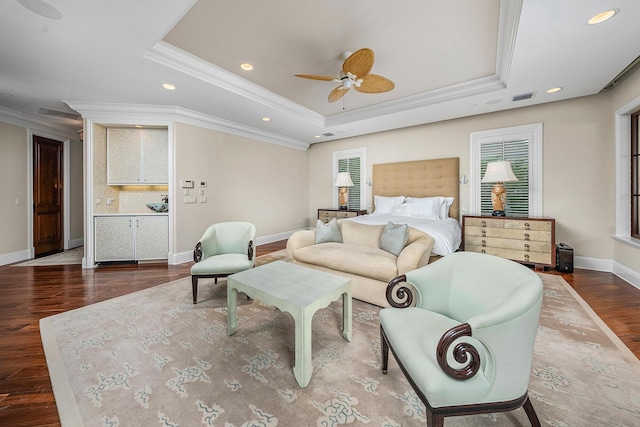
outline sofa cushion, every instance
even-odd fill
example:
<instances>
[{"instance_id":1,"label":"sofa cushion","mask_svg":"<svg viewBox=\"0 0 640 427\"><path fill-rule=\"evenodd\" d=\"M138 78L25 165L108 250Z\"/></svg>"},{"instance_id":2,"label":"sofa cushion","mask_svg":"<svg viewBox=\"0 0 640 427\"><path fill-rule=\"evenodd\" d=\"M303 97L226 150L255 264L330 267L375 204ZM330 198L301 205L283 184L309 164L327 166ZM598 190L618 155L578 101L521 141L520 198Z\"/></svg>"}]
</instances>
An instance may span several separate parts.
<instances>
[{"instance_id":1,"label":"sofa cushion","mask_svg":"<svg viewBox=\"0 0 640 427\"><path fill-rule=\"evenodd\" d=\"M343 243L352 245L365 246L371 248L379 249L379 241L384 229L384 225L377 225L363 224L347 220L339 221L339 223L342 235Z\"/></svg>"},{"instance_id":2,"label":"sofa cushion","mask_svg":"<svg viewBox=\"0 0 640 427\"><path fill-rule=\"evenodd\" d=\"M393 224L392 222L388 222L383 231L380 238L380 248L396 256L398 256L405 246L408 238L408 224Z\"/></svg>"},{"instance_id":3,"label":"sofa cushion","mask_svg":"<svg viewBox=\"0 0 640 427\"><path fill-rule=\"evenodd\" d=\"M398 275L397 268L397 257L389 253L378 248L373 248L359 245L334 243L323 243L304 247L295 250L295 259L298 261L358 275L386 282L392 279Z\"/></svg>"},{"instance_id":4,"label":"sofa cushion","mask_svg":"<svg viewBox=\"0 0 640 427\"><path fill-rule=\"evenodd\" d=\"M316 225L316 237L315 242L316 244L328 242L335 242L342 243L342 238L341 233L336 219L334 217L330 222L326 224L318 218Z\"/></svg>"}]
</instances>

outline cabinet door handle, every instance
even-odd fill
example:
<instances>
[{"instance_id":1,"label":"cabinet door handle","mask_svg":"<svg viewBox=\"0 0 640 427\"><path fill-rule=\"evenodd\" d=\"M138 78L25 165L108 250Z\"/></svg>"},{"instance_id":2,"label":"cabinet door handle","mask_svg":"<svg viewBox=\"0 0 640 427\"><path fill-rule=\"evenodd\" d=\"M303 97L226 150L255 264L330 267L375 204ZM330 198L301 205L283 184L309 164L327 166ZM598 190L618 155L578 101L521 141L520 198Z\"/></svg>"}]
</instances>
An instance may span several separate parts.
<instances>
[{"instance_id":1,"label":"cabinet door handle","mask_svg":"<svg viewBox=\"0 0 640 427\"><path fill-rule=\"evenodd\" d=\"M129 226L131 229L132 225L132 219L129 219Z\"/></svg>"}]
</instances>

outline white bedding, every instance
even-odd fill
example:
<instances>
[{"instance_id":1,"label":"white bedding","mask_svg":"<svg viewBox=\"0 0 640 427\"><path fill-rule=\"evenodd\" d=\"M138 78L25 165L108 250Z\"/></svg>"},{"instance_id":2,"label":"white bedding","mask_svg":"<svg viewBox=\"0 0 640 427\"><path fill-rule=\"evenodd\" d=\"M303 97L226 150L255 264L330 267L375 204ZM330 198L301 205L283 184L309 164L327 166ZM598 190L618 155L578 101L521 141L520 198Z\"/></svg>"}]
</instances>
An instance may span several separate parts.
<instances>
[{"instance_id":1,"label":"white bedding","mask_svg":"<svg viewBox=\"0 0 640 427\"><path fill-rule=\"evenodd\" d=\"M462 238L462 234L461 227L458 221L453 218L441 219L436 220L413 217L392 215L374 215L370 214L344 219L364 224L377 225L386 225L389 221L395 224L407 224L430 235L435 239L432 254L444 256L455 252L460 246Z\"/></svg>"}]
</instances>

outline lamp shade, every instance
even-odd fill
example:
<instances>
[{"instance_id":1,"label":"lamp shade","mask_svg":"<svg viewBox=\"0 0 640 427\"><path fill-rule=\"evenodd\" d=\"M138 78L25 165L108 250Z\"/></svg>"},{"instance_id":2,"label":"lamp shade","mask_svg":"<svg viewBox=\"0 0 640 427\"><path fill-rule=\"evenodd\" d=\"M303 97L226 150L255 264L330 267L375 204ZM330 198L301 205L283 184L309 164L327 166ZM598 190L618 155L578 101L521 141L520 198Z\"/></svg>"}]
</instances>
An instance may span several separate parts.
<instances>
[{"instance_id":1,"label":"lamp shade","mask_svg":"<svg viewBox=\"0 0 640 427\"><path fill-rule=\"evenodd\" d=\"M338 173L335 181L334 184L335 187L349 187L354 185L351 179L349 172L341 172L339 173Z\"/></svg>"},{"instance_id":2,"label":"lamp shade","mask_svg":"<svg viewBox=\"0 0 640 427\"><path fill-rule=\"evenodd\" d=\"M488 163L485 174L481 181L483 183L508 182L514 182L518 181L512 170L511 165L509 161L497 161Z\"/></svg>"}]
</instances>

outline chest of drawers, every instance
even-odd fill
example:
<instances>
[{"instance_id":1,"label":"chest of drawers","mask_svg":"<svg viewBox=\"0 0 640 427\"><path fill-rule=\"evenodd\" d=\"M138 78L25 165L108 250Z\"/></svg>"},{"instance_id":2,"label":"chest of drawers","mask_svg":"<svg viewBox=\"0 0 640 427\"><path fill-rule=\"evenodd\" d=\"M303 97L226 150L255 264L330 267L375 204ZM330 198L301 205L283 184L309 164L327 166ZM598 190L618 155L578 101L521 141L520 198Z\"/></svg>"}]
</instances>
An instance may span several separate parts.
<instances>
[{"instance_id":1,"label":"chest of drawers","mask_svg":"<svg viewBox=\"0 0 640 427\"><path fill-rule=\"evenodd\" d=\"M322 220L324 223L328 223L330 221L335 218L337 219L348 218L367 214L367 210L351 210L329 209L318 209L318 219Z\"/></svg>"},{"instance_id":2,"label":"chest of drawers","mask_svg":"<svg viewBox=\"0 0 640 427\"><path fill-rule=\"evenodd\" d=\"M555 219L549 218L507 217L478 216L463 216L463 238L465 251L485 253L502 257L526 264L534 264L538 270L547 267L555 268L556 262L555 233Z\"/></svg>"}]
</instances>

